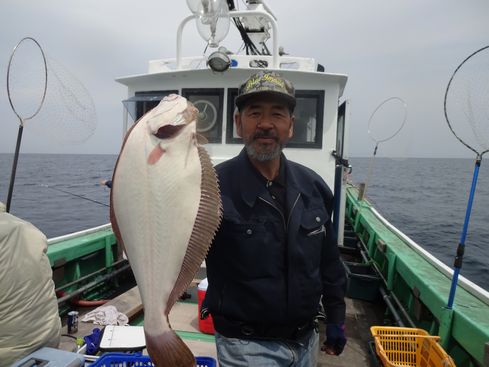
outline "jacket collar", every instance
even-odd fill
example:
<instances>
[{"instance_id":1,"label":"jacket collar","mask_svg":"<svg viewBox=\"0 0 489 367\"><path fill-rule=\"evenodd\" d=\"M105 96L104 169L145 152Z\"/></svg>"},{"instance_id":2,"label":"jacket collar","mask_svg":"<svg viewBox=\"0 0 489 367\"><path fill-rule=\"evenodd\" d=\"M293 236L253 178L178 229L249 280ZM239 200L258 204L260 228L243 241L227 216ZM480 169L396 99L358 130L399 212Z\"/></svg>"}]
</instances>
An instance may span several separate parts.
<instances>
[{"instance_id":1,"label":"jacket collar","mask_svg":"<svg viewBox=\"0 0 489 367\"><path fill-rule=\"evenodd\" d=\"M256 201L259 196L266 196L268 193L266 188L263 184L263 180L259 176L259 174L253 166L249 159L247 155L246 148L243 148L237 158L239 163L239 168L243 171L235 178L240 180L240 190L243 201L250 207L254 206Z\"/></svg>"},{"instance_id":2,"label":"jacket collar","mask_svg":"<svg viewBox=\"0 0 489 367\"><path fill-rule=\"evenodd\" d=\"M258 197L268 197L269 193L264 184L262 179L256 169L252 165L247 155L246 148L243 148L237 158L238 160L240 169L242 169L241 173L237 177L240 181L240 189L242 198L247 205L253 207ZM286 200L289 205L296 200L298 193L302 192L301 187L296 176L293 168L282 152L282 163L285 167L286 185Z\"/></svg>"}]
</instances>

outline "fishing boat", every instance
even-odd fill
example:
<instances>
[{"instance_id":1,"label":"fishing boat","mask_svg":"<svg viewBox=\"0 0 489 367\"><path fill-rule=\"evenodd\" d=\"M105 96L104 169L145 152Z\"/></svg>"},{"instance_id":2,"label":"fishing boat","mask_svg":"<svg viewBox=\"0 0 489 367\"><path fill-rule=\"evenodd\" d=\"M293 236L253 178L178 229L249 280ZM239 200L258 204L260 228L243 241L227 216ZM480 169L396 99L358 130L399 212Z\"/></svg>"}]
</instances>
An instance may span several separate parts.
<instances>
[{"instance_id":1,"label":"fishing boat","mask_svg":"<svg viewBox=\"0 0 489 367\"><path fill-rule=\"evenodd\" d=\"M147 72L118 78L117 82L127 87L127 98L122 101L124 108L123 133L167 95L177 93L189 99L199 110L198 132L208 139L206 147L215 165L238 154L243 147L233 123L238 86L253 73L264 68L278 71L295 85L297 102L294 135L284 151L288 159L304 164L319 173L335 193L334 224L338 232L338 243L348 277L347 310L346 326L348 343L344 353L338 358L319 352L319 366L364 366L378 364L369 327L376 325L393 325L423 329L440 338L440 344L458 366L489 366L489 292L460 276L453 308L446 307L453 271L385 219L346 177L350 168L348 160L349 101L343 94L348 78L345 74L326 71L316 59L286 55L279 47L279 29L276 17L263 0L248 0L246 10L236 10L231 2L210 1L216 9L208 9L199 1L188 1L193 12L181 22L177 32L176 58L149 60ZM57 291L60 316L64 320L69 310L91 310L105 300L129 317L131 325L143 325L144 311L130 267L116 240L110 224L48 239L48 255ZM198 327L197 285L205 276L205 262L188 291L188 298L178 302L169 317L173 327L196 355L216 356L213 336L202 332ZM214 51L208 56L182 56L183 30L190 23L196 23L205 41ZM243 38L246 54L234 54L225 47L225 34L230 22L234 22ZM77 336L89 334L95 325L80 323ZM63 339L60 348L72 350L76 349L70 339ZM271 51L266 46L270 37Z\"/></svg>"}]
</instances>

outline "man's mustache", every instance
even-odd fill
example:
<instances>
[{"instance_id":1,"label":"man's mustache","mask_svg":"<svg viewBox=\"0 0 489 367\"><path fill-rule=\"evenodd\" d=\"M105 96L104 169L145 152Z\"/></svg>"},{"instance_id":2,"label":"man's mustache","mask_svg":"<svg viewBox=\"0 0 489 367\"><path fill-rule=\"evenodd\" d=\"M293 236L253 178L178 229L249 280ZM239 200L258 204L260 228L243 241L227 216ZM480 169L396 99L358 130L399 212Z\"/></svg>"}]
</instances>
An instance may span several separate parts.
<instances>
[{"instance_id":1,"label":"man's mustache","mask_svg":"<svg viewBox=\"0 0 489 367\"><path fill-rule=\"evenodd\" d=\"M278 139L277 135L273 131L269 130L267 131L260 131L256 132L253 136L253 140L255 140L261 138L272 138L277 141Z\"/></svg>"}]
</instances>

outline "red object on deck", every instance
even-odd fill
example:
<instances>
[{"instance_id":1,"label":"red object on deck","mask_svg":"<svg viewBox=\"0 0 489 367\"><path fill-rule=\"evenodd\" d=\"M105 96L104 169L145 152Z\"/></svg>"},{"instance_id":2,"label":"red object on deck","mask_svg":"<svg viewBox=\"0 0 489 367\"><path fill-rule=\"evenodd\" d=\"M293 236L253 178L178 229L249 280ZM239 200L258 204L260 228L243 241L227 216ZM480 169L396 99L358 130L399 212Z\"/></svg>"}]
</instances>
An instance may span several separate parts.
<instances>
[{"instance_id":1,"label":"red object on deck","mask_svg":"<svg viewBox=\"0 0 489 367\"><path fill-rule=\"evenodd\" d=\"M205 296L207 290L208 284L207 278L206 278L200 282L198 286L198 312L199 328L202 333L210 334L214 334L215 332L213 323L212 316L208 315L210 316L204 320L200 319L201 310L201 306Z\"/></svg>"}]
</instances>

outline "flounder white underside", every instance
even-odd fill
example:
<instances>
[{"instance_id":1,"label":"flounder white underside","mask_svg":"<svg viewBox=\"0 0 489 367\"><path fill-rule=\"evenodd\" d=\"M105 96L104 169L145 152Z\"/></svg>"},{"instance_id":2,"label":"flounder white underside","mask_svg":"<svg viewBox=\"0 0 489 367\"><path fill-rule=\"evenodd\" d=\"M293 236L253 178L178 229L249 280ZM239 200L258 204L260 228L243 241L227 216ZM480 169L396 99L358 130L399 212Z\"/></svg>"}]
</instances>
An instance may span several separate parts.
<instances>
[{"instance_id":1,"label":"flounder white underside","mask_svg":"<svg viewBox=\"0 0 489 367\"><path fill-rule=\"evenodd\" d=\"M148 156L155 146L155 141L148 133L146 126L142 120L130 134L121 153L114 176L114 186L112 198L114 212L123 242L140 290L145 310L145 328L147 332L159 333L169 328L166 318L162 317L166 310L170 295L178 279L195 223L201 198L202 170L199 149L194 142L195 122L185 127L181 133L162 146L165 151L161 158L153 165L147 164Z\"/></svg>"}]
</instances>

